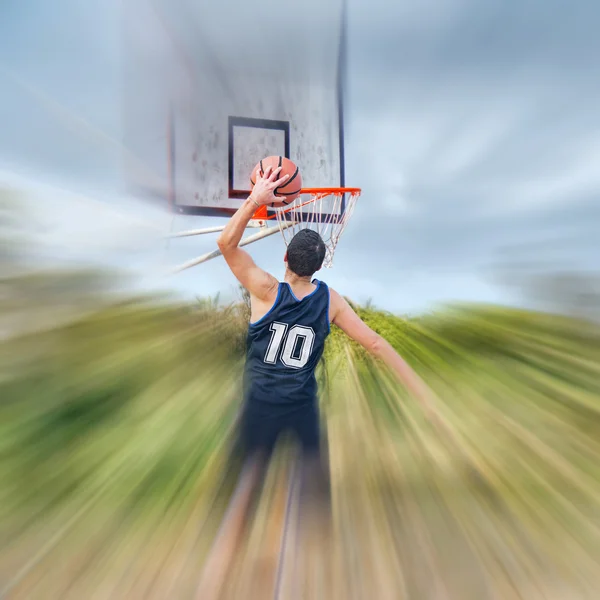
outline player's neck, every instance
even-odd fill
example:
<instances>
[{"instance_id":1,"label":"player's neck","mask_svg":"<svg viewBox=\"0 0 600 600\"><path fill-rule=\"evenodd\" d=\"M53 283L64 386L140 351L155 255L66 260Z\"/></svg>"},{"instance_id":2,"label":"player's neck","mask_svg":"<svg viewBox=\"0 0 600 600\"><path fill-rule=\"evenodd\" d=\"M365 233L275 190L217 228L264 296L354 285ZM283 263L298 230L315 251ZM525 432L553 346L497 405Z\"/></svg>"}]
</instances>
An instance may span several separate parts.
<instances>
[{"instance_id":1,"label":"player's neck","mask_svg":"<svg viewBox=\"0 0 600 600\"><path fill-rule=\"evenodd\" d=\"M283 280L291 285L299 284L300 285L304 284L311 285L312 281L312 276L306 276L302 277L295 274L288 269L286 269L285 275Z\"/></svg>"}]
</instances>

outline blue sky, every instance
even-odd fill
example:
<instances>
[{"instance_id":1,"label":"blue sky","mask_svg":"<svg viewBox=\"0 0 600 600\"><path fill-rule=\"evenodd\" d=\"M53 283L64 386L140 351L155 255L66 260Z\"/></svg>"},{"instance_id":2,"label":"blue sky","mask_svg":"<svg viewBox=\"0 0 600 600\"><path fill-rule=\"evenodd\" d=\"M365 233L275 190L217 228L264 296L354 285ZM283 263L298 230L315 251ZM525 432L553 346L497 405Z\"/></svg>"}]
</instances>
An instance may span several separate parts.
<instances>
[{"instance_id":1,"label":"blue sky","mask_svg":"<svg viewBox=\"0 0 600 600\"><path fill-rule=\"evenodd\" d=\"M593 2L477 0L369 1L349 0L350 52L346 147L348 183L364 188L360 203L336 253L335 267L320 275L337 290L362 302L371 297L377 306L400 312L425 310L438 303L461 300L519 303L523 298L499 281L493 266L509 261L515 265L538 264L548 269L596 269L600 248L598 239L600 176L600 81L597 76L600 41L595 30L600 8ZM5 0L0 9L0 120L0 169L14 182L17 175L56 187L39 189L33 194L36 217L32 230L44 251L58 260L127 266L143 285L165 287L187 294L232 294L236 284L220 258L172 278L161 278L161 269L213 249L215 237L181 239L166 246L156 235L166 228L182 229L213 224L199 218L170 217L161 210L125 199L121 185L122 141L120 20L117 0L63 0L55 2ZM259 264L282 277L283 242L276 236L249 248Z\"/></svg>"}]
</instances>

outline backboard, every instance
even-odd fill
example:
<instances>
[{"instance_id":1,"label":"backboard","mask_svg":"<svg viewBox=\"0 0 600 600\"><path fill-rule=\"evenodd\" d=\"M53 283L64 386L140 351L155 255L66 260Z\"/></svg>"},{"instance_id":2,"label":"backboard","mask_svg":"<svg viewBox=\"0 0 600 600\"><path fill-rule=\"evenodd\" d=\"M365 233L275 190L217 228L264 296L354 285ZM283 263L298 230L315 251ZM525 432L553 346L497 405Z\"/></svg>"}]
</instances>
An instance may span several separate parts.
<instances>
[{"instance_id":1,"label":"backboard","mask_svg":"<svg viewBox=\"0 0 600 600\"><path fill-rule=\"evenodd\" d=\"M161 175L165 187L152 193L169 199L172 209L180 214L225 216L234 212L250 192L250 170L262 158L269 155L287 156L301 168L304 187L344 187L344 163L343 92L345 41L343 0L304 0L295 4L272 0L250 3L241 0L198 2L187 0L130 0L124 19L125 61L132 79L127 79L126 145L133 145L152 165L163 164L153 170ZM148 189L142 177L129 173L129 178L135 187ZM163 135L164 145L152 143Z\"/></svg>"}]
</instances>

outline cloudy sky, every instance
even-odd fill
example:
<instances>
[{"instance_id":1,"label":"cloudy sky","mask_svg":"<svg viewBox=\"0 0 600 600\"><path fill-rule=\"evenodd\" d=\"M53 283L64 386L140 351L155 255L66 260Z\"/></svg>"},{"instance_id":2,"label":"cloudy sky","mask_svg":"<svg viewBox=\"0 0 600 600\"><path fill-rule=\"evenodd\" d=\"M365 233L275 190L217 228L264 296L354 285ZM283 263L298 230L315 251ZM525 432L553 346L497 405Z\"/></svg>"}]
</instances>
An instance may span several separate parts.
<instances>
[{"instance_id":1,"label":"cloudy sky","mask_svg":"<svg viewBox=\"0 0 600 600\"><path fill-rule=\"evenodd\" d=\"M345 295L395 311L418 311L452 300L520 303L521 298L497 280L496 267L507 262L543 264L558 269L592 270L598 266L600 210L600 79L598 70L600 7L594 1L522 0L422 0L418 3L401 0L349 0L349 77L346 148L348 184L363 187L360 204L338 248L334 268L323 272L321 277ZM122 156L135 160L122 146L120 17L117 0L4 1L0 9L0 169L5 180L35 185L32 231L48 253L65 261L123 265L142 277L143 285L163 286L187 294L231 294L236 283L220 258L165 280L160 269L213 249L215 237L177 240L167 245L155 236L166 228L182 229L212 225L206 219L183 217L172 219L161 210L125 199L120 185ZM250 249L259 264L282 277L283 241L277 235Z\"/></svg>"}]
</instances>

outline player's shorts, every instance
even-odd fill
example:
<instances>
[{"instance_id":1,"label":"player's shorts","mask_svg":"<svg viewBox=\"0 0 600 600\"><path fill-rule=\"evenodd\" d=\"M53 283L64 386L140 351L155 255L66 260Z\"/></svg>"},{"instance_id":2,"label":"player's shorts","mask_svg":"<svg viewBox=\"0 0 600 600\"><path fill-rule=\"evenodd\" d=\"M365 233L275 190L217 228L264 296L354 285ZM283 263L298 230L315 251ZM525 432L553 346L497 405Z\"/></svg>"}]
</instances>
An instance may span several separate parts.
<instances>
[{"instance_id":1,"label":"player's shorts","mask_svg":"<svg viewBox=\"0 0 600 600\"><path fill-rule=\"evenodd\" d=\"M230 456L236 472L249 460L257 459L265 468L281 436L291 436L298 445L300 452L299 473L301 484L301 497L315 499L320 506L330 507L331 497L329 474L327 440L321 428L319 410L316 402L301 407L292 411L267 410L246 402L240 415L232 454Z\"/></svg>"},{"instance_id":2,"label":"player's shorts","mask_svg":"<svg viewBox=\"0 0 600 600\"><path fill-rule=\"evenodd\" d=\"M303 456L314 458L320 455L322 440L319 413L316 403L312 403L294 410L284 412L280 410L267 411L263 409L255 408L250 402L244 406L239 424L239 446L242 453L246 458L259 453L267 459L271 456L278 440L284 435L291 435L299 445Z\"/></svg>"}]
</instances>

